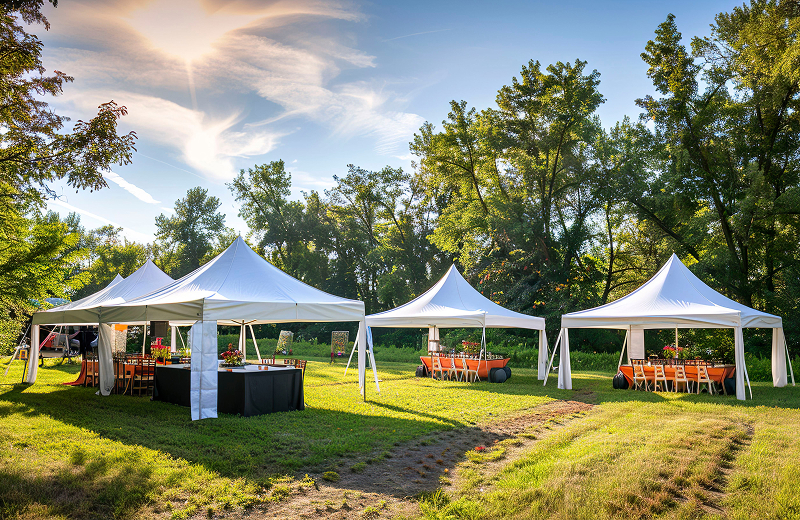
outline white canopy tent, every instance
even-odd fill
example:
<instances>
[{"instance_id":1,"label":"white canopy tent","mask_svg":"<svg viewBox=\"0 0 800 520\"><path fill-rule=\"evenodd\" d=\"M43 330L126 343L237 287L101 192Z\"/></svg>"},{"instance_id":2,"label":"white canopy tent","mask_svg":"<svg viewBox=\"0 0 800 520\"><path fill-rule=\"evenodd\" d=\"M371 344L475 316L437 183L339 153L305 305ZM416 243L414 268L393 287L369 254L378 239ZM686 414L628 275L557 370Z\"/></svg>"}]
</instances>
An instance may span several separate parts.
<instances>
[{"instance_id":1,"label":"white canopy tent","mask_svg":"<svg viewBox=\"0 0 800 520\"><path fill-rule=\"evenodd\" d=\"M39 345L39 325L47 324L68 325L100 324L99 310L100 306L120 303L149 293L173 281L173 279L160 270L152 261L148 261L124 280L119 274L106 288L84 298L44 311L34 313L32 321L31 342L31 350L26 381L34 384L37 376L37 365ZM99 352L100 392L107 396L113 384L113 368L109 343L108 354Z\"/></svg>"},{"instance_id":2,"label":"white canopy tent","mask_svg":"<svg viewBox=\"0 0 800 520\"><path fill-rule=\"evenodd\" d=\"M698 278L673 254L667 263L648 281L636 290L620 299L599 307L563 315L560 334L553 352L560 346L559 388L571 389L571 377L568 328L602 328L621 329L627 332L620 361L627 345L628 359L644 358L644 329L676 329L683 328L732 328L735 332L736 394L738 399L745 400L745 382L749 383L745 361L742 328L773 328L772 369L774 386L782 387L787 385L787 351L781 318L740 304L716 292ZM794 381L793 371L789 363L793 385Z\"/></svg>"},{"instance_id":3,"label":"white canopy tent","mask_svg":"<svg viewBox=\"0 0 800 520\"><path fill-rule=\"evenodd\" d=\"M453 265L448 271L432 288L413 300L396 308L367 316L366 324L371 327L429 328L429 340L439 340L438 328L478 327L484 329L482 344L483 350L485 338L485 328L526 328L540 331L539 340L539 379L543 379L547 361L547 342L544 319L511 311L489 300L470 285Z\"/></svg>"},{"instance_id":4,"label":"white canopy tent","mask_svg":"<svg viewBox=\"0 0 800 520\"><path fill-rule=\"evenodd\" d=\"M216 324L247 326L266 323L359 321L359 386L364 391L366 328L364 322L364 302L334 296L307 285L278 269L258 255L239 236L223 253L188 275L147 295L122 303L100 306L101 332L105 324L118 323L139 323L153 320L174 322L192 325L190 344L192 348L191 361L191 411L193 420L216 417L218 354ZM100 350L107 349L103 344L101 335Z\"/></svg>"}]
</instances>

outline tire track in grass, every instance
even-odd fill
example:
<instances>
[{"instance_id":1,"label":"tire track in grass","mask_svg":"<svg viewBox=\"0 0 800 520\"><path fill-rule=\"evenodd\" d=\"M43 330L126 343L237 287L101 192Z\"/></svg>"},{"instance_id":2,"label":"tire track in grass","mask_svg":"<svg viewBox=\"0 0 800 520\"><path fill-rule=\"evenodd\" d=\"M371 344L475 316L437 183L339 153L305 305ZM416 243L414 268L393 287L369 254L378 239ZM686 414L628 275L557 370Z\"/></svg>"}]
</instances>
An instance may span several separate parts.
<instances>
[{"instance_id":1,"label":"tire track in grass","mask_svg":"<svg viewBox=\"0 0 800 520\"><path fill-rule=\"evenodd\" d=\"M335 519L415 516L419 514L418 500L433 493L442 486L448 486L458 466L476 456L475 446L485 446L486 461L498 461L504 458L506 451L516 449L511 442L520 435L542 426L546 429L557 428L590 409L591 405L579 402L553 401L473 426L434 433L425 437L396 445L393 449L350 460L333 474L323 473L308 475L313 485L301 484L301 475L297 476L289 491L283 490L279 501L266 507L259 507L238 518L326 518Z\"/></svg>"}]
</instances>

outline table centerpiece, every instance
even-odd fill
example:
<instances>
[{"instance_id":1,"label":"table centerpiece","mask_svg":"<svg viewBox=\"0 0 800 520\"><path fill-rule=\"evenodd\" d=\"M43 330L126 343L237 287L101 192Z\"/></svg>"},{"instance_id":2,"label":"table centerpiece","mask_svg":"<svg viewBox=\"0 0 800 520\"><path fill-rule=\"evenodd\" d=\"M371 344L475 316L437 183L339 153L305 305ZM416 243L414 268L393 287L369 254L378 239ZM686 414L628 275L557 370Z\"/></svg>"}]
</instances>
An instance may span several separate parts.
<instances>
[{"instance_id":1,"label":"table centerpiece","mask_svg":"<svg viewBox=\"0 0 800 520\"><path fill-rule=\"evenodd\" d=\"M229 344L228 350L222 353L221 356L224 361L221 366L226 367L240 367L244 365L243 360L243 355L241 351L237 350L232 350L232 344Z\"/></svg>"}]
</instances>

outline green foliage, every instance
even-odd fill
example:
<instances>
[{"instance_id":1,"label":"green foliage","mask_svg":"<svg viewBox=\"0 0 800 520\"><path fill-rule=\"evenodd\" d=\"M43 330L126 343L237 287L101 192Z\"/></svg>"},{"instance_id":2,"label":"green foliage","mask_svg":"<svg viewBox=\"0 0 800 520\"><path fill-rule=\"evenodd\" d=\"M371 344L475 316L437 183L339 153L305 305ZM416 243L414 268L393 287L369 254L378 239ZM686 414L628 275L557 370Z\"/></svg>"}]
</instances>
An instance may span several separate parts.
<instances>
[{"instance_id":1,"label":"green foliage","mask_svg":"<svg viewBox=\"0 0 800 520\"><path fill-rule=\"evenodd\" d=\"M188 190L186 197L175 202L174 215L168 217L161 214L156 218L158 253L155 260L162 270L174 278L179 278L198 268L224 249L236 238L233 231L225 227L224 222L225 217L217 211L222 204L216 196L208 196L208 190L198 187Z\"/></svg>"},{"instance_id":2,"label":"green foliage","mask_svg":"<svg viewBox=\"0 0 800 520\"><path fill-rule=\"evenodd\" d=\"M322 474L322 478L327 481L333 482L337 482L340 480L340 476L337 472L333 471L327 471Z\"/></svg>"}]
</instances>

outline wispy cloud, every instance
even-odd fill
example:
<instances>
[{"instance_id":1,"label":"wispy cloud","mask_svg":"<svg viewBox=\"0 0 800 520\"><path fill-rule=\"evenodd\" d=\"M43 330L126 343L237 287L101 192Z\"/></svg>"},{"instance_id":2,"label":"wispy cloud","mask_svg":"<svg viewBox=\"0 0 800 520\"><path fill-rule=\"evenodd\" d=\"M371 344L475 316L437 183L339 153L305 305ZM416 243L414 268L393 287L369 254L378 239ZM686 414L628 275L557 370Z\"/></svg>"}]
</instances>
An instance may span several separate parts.
<instances>
[{"instance_id":1,"label":"wispy cloud","mask_svg":"<svg viewBox=\"0 0 800 520\"><path fill-rule=\"evenodd\" d=\"M376 58L357 48L352 35L331 24L325 32L308 28L310 24L354 23L366 18L348 2L313 0L282 0L266 5L257 1L234 2L183 0L153 2L142 0L119 0L110 3L85 1L67 9L58 9L50 19L61 40L78 42L71 48L50 48L49 53L62 68L76 77L72 100L79 105L78 118L92 112L98 104L112 98L130 109L124 124L136 129L141 141L173 148L173 157L214 182L230 180L242 158L256 157L276 150L282 137L309 121L328 130L334 139L364 138L373 140L375 153L390 156L405 152L406 143L424 121L421 116L404 111L405 100L381 82L339 81L344 70L377 68ZM253 104L254 95L267 101Z\"/></svg>"},{"instance_id":2,"label":"wispy cloud","mask_svg":"<svg viewBox=\"0 0 800 520\"><path fill-rule=\"evenodd\" d=\"M95 214L86 210L74 206L68 203L58 199L48 201L48 206L55 206L63 208L71 212L74 212L103 224L111 225L115 227L119 227L123 229L122 234L130 240L143 243L151 241L151 236L121 225L104 217Z\"/></svg>"},{"instance_id":3,"label":"wispy cloud","mask_svg":"<svg viewBox=\"0 0 800 520\"><path fill-rule=\"evenodd\" d=\"M113 171L108 171L103 174L104 178L113 182L143 202L151 204L159 204L161 201L156 200L148 193L144 190L127 181Z\"/></svg>"},{"instance_id":4,"label":"wispy cloud","mask_svg":"<svg viewBox=\"0 0 800 520\"><path fill-rule=\"evenodd\" d=\"M208 179L226 181L232 179L237 173L234 163L234 158L245 158L266 154L275 148L281 135L270 130L244 132L233 129L241 120L238 112L231 114L226 119L214 119L202 112L193 110L162 98L121 91L116 91L116 97L124 100L129 112L125 122L137 130L137 134L161 144L167 144L178 150L181 161L202 173ZM95 99L111 98L112 92L85 91L80 93L66 95L65 99L72 101L83 111L90 110Z\"/></svg>"},{"instance_id":5,"label":"wispy cloud","mask_svg":"<svg viewBox=\"0 0 800 520\"><path fill-rule=\"evenodd\" d=\"M395 37L383 40L383 42L387 42L405 38L416 36L443 32L453 30L451 29L439 29L441 30L436 30L419 32Z\"/></svg>"}]
</instances>

